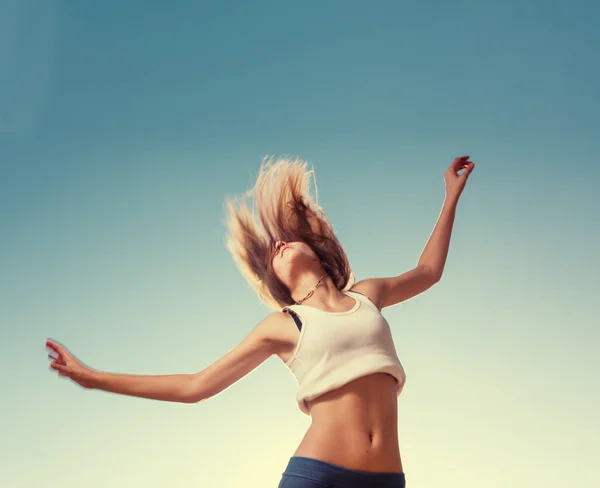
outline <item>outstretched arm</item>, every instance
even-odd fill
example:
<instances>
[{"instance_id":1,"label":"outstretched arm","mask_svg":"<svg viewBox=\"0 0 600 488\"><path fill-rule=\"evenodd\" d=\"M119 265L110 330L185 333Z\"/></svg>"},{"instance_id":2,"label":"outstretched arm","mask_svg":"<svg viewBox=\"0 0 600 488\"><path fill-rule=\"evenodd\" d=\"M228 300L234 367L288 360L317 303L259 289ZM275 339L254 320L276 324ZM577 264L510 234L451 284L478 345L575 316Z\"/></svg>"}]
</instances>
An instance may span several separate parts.
<instances>
[{"instance_id":1,"label":"outstretched arm","mask_svg":"<svg viewBox=\"0 0 600 488\"><path fill-rule=\"evenodd\" d=\"M60 376L68 377L85 388L102 390L114 393L157 400L185 403L197 403L217 394L247 375L277 351L281 344L281 332L281 320L289 320L286 314L279 312L270 315L250 332L245 339L228 353L214 363L198 373L192 374L146 375L134 375L111 373L98 371L85 366L62 346L48 339L46 345L54 354L48 355L53 361L50 368L58 371Z\"/></svg>"},{"instance_id":2,"label":"outstretched arm","mask_svg":"<svg viewBox=\"0 0 600 488\"><path fill-rule=\"evenodd\" d=\"M442 276L448 253L457 204L467 180L475 165L469 159L468 155L455 159L444 175L446 190L446 195L439 218L415 268L409 271L394 277L369 279L357 283L352 289L369 297L380 309L394 305L420 294L438 282ZM458 174L460 170L464 170L462 174Z\"/></svg>"}]
</instances>

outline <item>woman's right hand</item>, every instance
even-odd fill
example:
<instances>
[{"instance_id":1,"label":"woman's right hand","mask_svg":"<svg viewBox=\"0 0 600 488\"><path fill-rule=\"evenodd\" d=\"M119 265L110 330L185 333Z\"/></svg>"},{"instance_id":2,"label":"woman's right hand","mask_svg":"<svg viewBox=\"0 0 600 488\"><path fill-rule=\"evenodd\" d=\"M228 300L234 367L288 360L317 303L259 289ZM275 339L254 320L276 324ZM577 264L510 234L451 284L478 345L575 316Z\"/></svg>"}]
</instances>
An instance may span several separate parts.
<instances>
[{"instance_id":1,"label":"woman's right hand","mask_svg":"<svg viewBox=\"0 0 600 488\"><path fill-rule=\"evenodd\" d=\"M49 366L58 372L60 376L69 378L84 388L93 388L92 382L94 370L85 366L79 361L62 346L52 340L47 340L45 347L51 351L48 357L54 361Z\"/></svg>"}]
</instances>

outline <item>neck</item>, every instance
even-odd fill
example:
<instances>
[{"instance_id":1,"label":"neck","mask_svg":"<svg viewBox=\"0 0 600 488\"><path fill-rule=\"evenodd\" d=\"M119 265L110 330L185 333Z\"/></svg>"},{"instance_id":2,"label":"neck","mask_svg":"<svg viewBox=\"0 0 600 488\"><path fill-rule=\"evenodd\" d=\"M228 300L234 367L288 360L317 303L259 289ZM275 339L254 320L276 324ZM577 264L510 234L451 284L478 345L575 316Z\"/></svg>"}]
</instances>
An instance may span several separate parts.
<instances>
[{"instance_id":1,"label":"neck","mask_svg":"<svg viewBox=\"0 0 600 488\"><path fill-rule=\"evenodd\" d=\"M320 273L307 273L300 277L297 285L292 293L292 298L296 303L307 304L321 304L325 305L333 303L339 298L340 292L335 285L329 276L324 271ZM322 279L319 284L321 277Z\"/></svg>"}]
</instances>

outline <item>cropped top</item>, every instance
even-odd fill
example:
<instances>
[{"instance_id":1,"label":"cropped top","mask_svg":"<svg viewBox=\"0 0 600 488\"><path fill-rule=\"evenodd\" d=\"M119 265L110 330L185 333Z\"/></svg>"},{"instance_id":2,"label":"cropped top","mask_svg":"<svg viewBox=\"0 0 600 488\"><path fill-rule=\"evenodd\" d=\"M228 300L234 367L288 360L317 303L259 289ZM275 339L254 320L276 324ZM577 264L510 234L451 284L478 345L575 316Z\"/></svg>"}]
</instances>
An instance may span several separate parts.
<instances>
[{"instance_id":1,"label":"cropped top","mask_svg":"<svg viewBox=\"0 0 600 488\"><path fill-rule=\"evenodd\" d=\"M300 336L292 356L285 364L297 380L296 402L303 413L310 415L307 403L358 378L375 373L388 373L397 380L397 394L400 395L406 379L404 369L398 358L388 322L370 299L358 292L344 291L346 295L354 298L356 303L348 312L328 312L304 305L289 305L282 310L293 316L300 330Z\"/></svg>"}]
</instances>

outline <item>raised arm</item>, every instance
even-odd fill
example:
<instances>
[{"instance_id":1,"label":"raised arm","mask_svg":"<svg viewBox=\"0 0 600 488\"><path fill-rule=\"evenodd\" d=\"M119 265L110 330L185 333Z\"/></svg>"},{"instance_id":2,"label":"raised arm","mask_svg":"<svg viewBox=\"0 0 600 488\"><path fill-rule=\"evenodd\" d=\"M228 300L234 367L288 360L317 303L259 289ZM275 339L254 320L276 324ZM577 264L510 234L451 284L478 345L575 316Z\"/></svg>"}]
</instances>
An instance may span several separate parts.
<instances>
[{"instance_id":1,"label":"raised arm","mask_svg":"<svg viewBox=\"0 0 600 488\"><path fill-rule=\"evenodd\" d=\"M394 305L413 297L427 290L441 279L448 253L457 204L467 180L475 165L470 161L467 155L454 160L444 175L446 190L446 195L439 218L415 268L397 276L386 278L367 279L355 284L352 290L359 292L369 297L380 309Z\"/></svg>"},{"instance_id":2,"label":"raised arm","mask_svg":"<svg viewBox=\"0 0 600 488\"><path fill-rule=\"evenodd\" d=\"M67 377L85 388L102 390L114 393L157 400L184 403L196 403L207 399L219 393L251 372L278 350L283 344L281 324L290 319L282 312L274 312L260 323L234 348L218 360L200 372L192 374L148 375L135 375L111 373L94 370L84 365L63 347L54 341L48 340L46 346L56 354L48 356L53 360L50 366L62 376Z\"/></svg>"}]
</instances>

